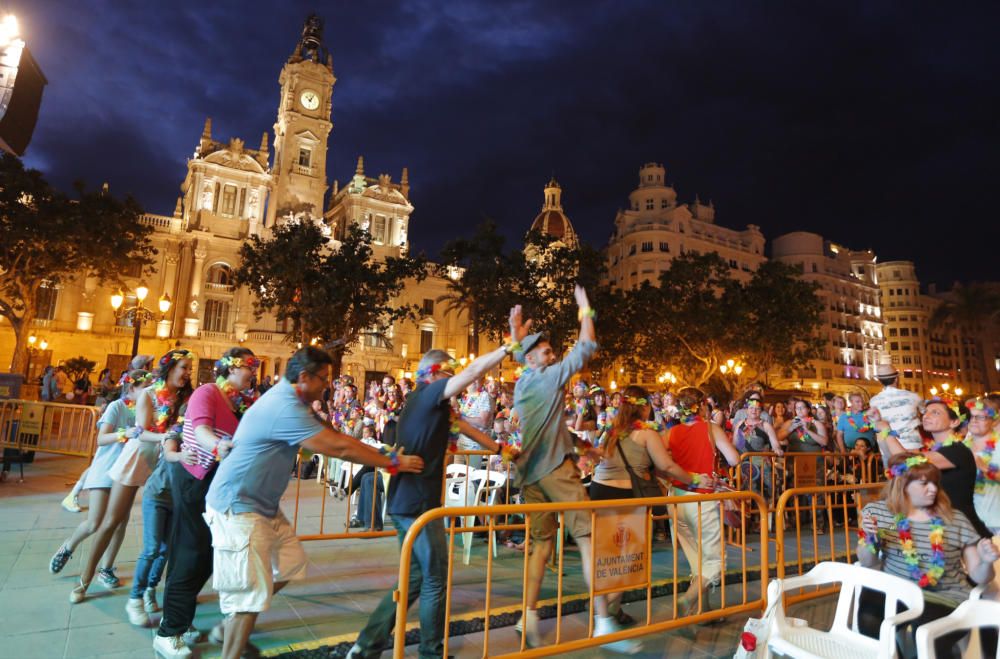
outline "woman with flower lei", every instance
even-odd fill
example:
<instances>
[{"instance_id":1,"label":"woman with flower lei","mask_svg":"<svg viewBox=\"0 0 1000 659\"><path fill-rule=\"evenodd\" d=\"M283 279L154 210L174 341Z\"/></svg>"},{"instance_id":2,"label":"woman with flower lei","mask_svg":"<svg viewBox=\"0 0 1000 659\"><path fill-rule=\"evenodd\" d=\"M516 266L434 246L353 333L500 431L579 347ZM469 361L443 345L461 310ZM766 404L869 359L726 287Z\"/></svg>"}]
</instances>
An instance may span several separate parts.
<instances>
[{"instance_id":1,"label":"woman with flower lei","mask_svg":"<svg viewBox=\"0 0 1000 659\"><path fill-rule=\"evenodd\" d=\"M123 440L126 429L133 428L135 421L135 400L148 383L150 374L143 370L134 370L124 374L119 383L121 397L109 404L98 422L97 450L82 482L82 489L89 490L89 508L87 517L61 545L50 561L50 572L55 574L61 571L79 544L98 530L106 513L110 494L114 483L107 473L117 460L125 444ZM123 540L126 524L121 522L117 527L112 541L104 552L99 569L102 580L114 577L114 560Z\"/></svg>"},{"instance_id":2,"label":"woman with flower lei","mask_svg":"<svg viewBox=\"0 0 1000 659\"><path fill-rule=\"evenodd\" d=\"M113 483L106 513L96 534L79 582L70 595L71 604L82 601L97 569L98 560L112 543L117 527L127 521L138 490L151 474L159 458L162 443L177 420L181 406L186 402L192 390L190 379L194 355L187 350L177 349L166 354L160 359L155 381L136 398L135 426L125 432L126 443L115 463L108 472ZM120 582L114 575L101 571L101 583L110 589L119 586Z\"/></svg>"},{"instance_id":3,"label":"woman with flower lei","mask_svg":"<svg viewBox=\"0 0 1000 659\"><path fill-rule=\"evenodd\" d=\"M773 426L763 418L763 403L758 398L748 398L746 402L746 415L734 426L732 439L734 446L740 454L771 451L779 457L784 454ZM742 489L757 492L769 500L773 491L773 458L769 456L752 456L740 461Z\"/></svg>"},{"instance_id":4,"label":"woman with flower lei","mask_svg":"<svg viewBox=\"0 0 1000 659\"><path fill-rule=\"evenodd\" d=\"M607 436L600 461L595 468L589 491L591 500L628 499L635 497L628 467L640 478L655 479L654 469L680 478L691 479L690 475L673 461L664 443L661 426L651 419L652 410L649 393L642 387L631 385L624 390L621 407ZM623 624L634 622L628 614L619 613L621 592L607 596L609 611ZM710 474L701 474L699 478L711 479Z\"/></svg>"},{"instance_id":5,"label":"woman with flower lei","mask_svg":"<svg viewBox=\"0 0 1000 659\"><path fill-rule=\"evenodd\" d=\"M810 405L805 401L796 399L794 403L795 416L783 422L777 431L777 436L780 442L787 444L788 452L819 453L828 444L829 438L825 425L819 422L813 417Z\"/></svg>"},{"instance_id":6,"label":"woman with flower lei","mask_svg":"<svg viewBox=\"0 0 1000 659\"><path fill-rule=\"evenodd\" d=\"M977 513L984 523L996 536L1000 536L1000 455L995 451L1000 434L995 425L998 418L997 405L989 399L977 398L966 402L968 417L968 434L965 441L973 453L978 467L974 492L974 506Z\"/></svg>"},{"instance_id":7,"label":"woman with flower lei","mask_svg":"<svg viewBox=\"0 0 1000 659\"><path fill-rule=\"evenodd\" d=\"M942 472L926 454L899 451L889 461L889 479L881 499L864 507L856 554L862 564L917 583L924 590L924 613L908 627L914 631L919 625L949 615L959 603L968 599L970 588L966 576L978 584L986 584L995 578L993 564L1000 556L990 540L982 539L966 515L952 507L942 487ZM885 612L884 595L863 588L859 602L859 631L876 638ZM957 632L936 640L937 656L947 656L965 633Z\"/></svg>"},{"instance_id":8,"label":"woman with flower lei","mask_svg":"<svg viewBox=\"0 0 1000 659\"><path fill-rule=\"evenodd\" d=\"M925 402L921 420L923 434L930 436L933 442L922 454L941 471L941 488L948 497L952 508L962 512L982 537L991 537L992 533L977 515L974 503L974 492L977 473L976 460L971 450L963 442L963 438L956 433L963 420L963 416L959 414L958 405L950 401L937 398ZM882 454L892 456L906 452L897 435L879 415L877 410L873 409L869 412L877 430L877 438Z\"/></svg>"},{"instance_id":9,"label":"woman with flower lei","mask_svg":"<svg viewBox=\"0 0 1000 659\"><path fill-rule=\"evenodd\" d=\"M197 596L211 575L213 564L213 552L211 532L204 518L206 497L219 463L227 457L233 447L233 438L241 418L257 398L255 392L247 392L260 364L252 351L241 346L228 349L215 364L215 381L201 385L193 392L187 404L180 444L181 450L194 456L193 460L174 463L170 473L171 492L174 504L171 534L171 551L163 605L164 613L159 625L158 636L179 638L193 625ZM177 450L176 439L172 437L167 441L166 450Z\"/></svg>"}]
</instances>

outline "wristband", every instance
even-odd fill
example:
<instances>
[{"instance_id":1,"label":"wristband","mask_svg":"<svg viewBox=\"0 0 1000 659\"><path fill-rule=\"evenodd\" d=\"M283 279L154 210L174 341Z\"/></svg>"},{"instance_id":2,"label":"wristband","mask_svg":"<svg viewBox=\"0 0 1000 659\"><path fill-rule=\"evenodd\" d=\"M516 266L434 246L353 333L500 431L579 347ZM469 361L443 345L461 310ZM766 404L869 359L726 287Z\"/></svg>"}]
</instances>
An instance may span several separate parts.
<instances>
[{"instance_id":1,"label":"wristband","mask_svg":"<svg viewBox=\"0 0 1000 659\"><path fill-rule=\"evenodd\" d=\"M512 342L504 346L504 350L508 355L512 355L515 352L522 352L522 346L520 342L516 341L512 341Z\"/></svg>"},{"instance_id":2,"label":"wristband","mask_svg":"<svg viewBox=\"0 0 1000 659\"><path fill-rule=\"evenodd\" d=\"M211 453L215 461L218 462L222 460L219 454L219 445L222 440L217 440L213 449Z\"/></svg>"},{"instance_id":3,"label":"wristband","mask_svg":"<svg viewBox=\"0 0 1000 659\"><path fill-rule=\"evenodd\" d=\"M886 441L889 436L894 437L898 439L899 435L895 430L889 429L883 429L878 431L877 436L877 441Z\"/></svg>"},{"instance_id":4,"label":"wristband","mask_svg":"<svg viewBox=\"0 0 1000 659\"><path fill-rule=\"evenodd\" d=\"M129 438L128 436L127 429L123 428L119 428L116 432L118 439L117 441L121 443L127 442Z\"/></svg>"},{"instance_id":5,"label":"wristband","mask_svg":"<svg viewBox=\"0 0 1000 659\"><path fill-rule=\"evenodd\" d=\"M869 534L860 528L858 531L858 540L857 544L859 548L866 548L874 555L878 554L880 547L880 542L878 536L875 534Z\"/></svg>"},{"instance_id":6,"label":"wristband","mask_svg":"<svg viewBox=\"0 0 1000 659\"><path fill-rule=\"evenodd\" d=\"M700 485L702 480L700 475L696 473L690 472L689 473L691 480L690 486L693 488L697 488Z\"/></svg>"},{"instance_id":7,"label":"wristband","mask_svg":"<svg viewBox=\"0 0 1000 659\"><path fill-rule=\"evenodd\" d=\"M584 317L588 317L592 319L596 318L596 311L591 307L581 307L578 311L578 320L582 320Z\"/></svg>"},{"instance_id":8,"label":"wristband","mask_svg":"<svg viewBox=\"0 0 1000 659\"><path fill-rule=\"evenodd\" d=\"M389 449L382 445L379 449L379 453L390 458L391 464L386 469L390 476L395 475L399 472L400 462L399 455L403 450L395 448Z\"/></svg>"}]
</instances>

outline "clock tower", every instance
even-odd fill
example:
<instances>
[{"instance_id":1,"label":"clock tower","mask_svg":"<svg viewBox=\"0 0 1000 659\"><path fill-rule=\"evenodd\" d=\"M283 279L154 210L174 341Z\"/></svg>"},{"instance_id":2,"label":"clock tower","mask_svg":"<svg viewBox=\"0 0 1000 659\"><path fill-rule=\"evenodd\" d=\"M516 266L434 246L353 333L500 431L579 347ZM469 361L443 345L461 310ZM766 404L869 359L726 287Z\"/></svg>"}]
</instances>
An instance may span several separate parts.
<instances>
[{"instance_id":1,"label":"clock tower","mask_svg":"<svg viewBox=\"0 0 1000 659\"><path fill-rule=\"evenodd\" d=\"M281 93L274 133L273 190L267 212L266 225L270 227L290 216L321 218L323 212L323 202L326 186L327 139L331 130L332 89L336 79L333 73L332 57L322 45L322 20L312 13L306 20L300 41L282 69L279 78Z\"/></svg>"}]
</instances>

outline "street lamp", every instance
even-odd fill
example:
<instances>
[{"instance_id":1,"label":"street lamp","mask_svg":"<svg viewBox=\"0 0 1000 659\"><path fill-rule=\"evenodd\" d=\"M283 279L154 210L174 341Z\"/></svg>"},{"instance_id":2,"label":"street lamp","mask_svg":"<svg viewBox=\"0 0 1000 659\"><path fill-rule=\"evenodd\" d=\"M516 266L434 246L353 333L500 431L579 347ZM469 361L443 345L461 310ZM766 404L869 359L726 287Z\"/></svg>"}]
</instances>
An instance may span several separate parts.
<instances>
[{"instance_id":1,"label":"street lamp","mask_svg":"<svg viewBox=\"0 0 1000 659\"><path fill-rule=\"evenodd\" d=\"M932 396L936 396L938 393L938 389L935 387L931 387L930 390L929 390Z\"/></svg>"},{"instance_id":2,"label":"street lamp","mask_svg":"<svg viewBox=\"0 0 1000 659\"><path fill-rule=\"evenodd\" d=\"M946 383L942 383L941 387L946 395L950 388L950 383L944 382Z\"/></svg>"},{"instance_id":3,"label":"street lamp","mask_svg":"<svg viewBox=\"0 0 1000 659\"><path fill-rule=\"evenodd\" d=\"M963 394L963 389L960 387L956 387L954 391L955 391L955 395L961 397Z\"/></svg>"},{"instance_id":4,"label":"street lamp","mask_svg":"<svg viewBox=\"0 0 1000 659\"><path fill-rule=\"evenodd\" d=\"M30 370L32 358L46 351L48 347L48 342L43 338L39 340L34 334L28 336L27 361L25 371L25 380L29 379L31 375ZM38 343L38 348L34 347L36 343Z\"/></svg>"},{"instance_id":5,"label":"street lamp","mask_svg":"<svg viewBox=\"0 0 1000 659\"><path fill-rule=\"evenodd\" d=\"M152 310L145 308L143 304L149 293L149 289L143 281L135 288L136 306L124 308L125 294L121 288L111 295L111 305L114 309L116 318L128 318L131 322L134 329L131 357L135 357L138 352L138 348L141 329L143 322L151 322L156 320L156 315ZM158 300L158 308L160 312L160 320L169 311L171 304L170 296L165 292Z\"/></svg>"}]
</instances>

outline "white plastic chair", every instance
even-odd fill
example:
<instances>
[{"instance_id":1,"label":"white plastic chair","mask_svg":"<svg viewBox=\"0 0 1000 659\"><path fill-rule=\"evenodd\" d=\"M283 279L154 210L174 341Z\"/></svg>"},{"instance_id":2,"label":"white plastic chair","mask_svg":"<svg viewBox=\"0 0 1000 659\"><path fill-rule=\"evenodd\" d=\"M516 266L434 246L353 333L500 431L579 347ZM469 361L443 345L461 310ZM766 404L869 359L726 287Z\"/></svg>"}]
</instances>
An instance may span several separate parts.
<instances>
[{"instance_id":1,"label":"white plastic chair","mask_svg":"<svg viewBox=\"0 0 1000 659\"><path fill-rule=\"evenodd\" d=\"M460 464L451 464L446 467L445 495L444 506L459 507L475 505L475 492L472 486L472 469L466 465ZM472 533L463 533L462 537L465 556L464 562L468 565L471 555ZM470 516L464 516L460 518L462 526L471 526L474 518Z\"/></svg>"},{"instance_id":2,"label":"white plastic chair","mask_svg":"<svg viewBox=\"0 0 1000 659\"><path fill-rule=\"evenodd\" d=\"M947 616L920 626L916 631L916 646L918 659L936 659L934 643L941 635L964 630L972 630L962 654L962 659L979 659L983 656L980 640L979 630L985 628L997 629L1000 624L1000 602L982 598L984 587L980 586L972 591L969 599L958 606L952 613ZM1000 659L1000 646L994 655L994 659Z\"/></svg>"},{"instance_id":3,"label":"white plastic chair","mask_svg":"<svg viewBox=\"0 0 1000 659\"><path fill-rule=\"evenodd\" d=\"M770 581L767 601L775 603L768 641L768 655L779 654L802 659L860 659L865 658L894 659L896 652L896 627L920 616L923 612L924 602L921 590L914 582L879 571L845 563L821 562L804 575ZM783 594L801 588L836 583L841 585L834 621L830 631L817 630L807 626L794 626L785 616ZM878 639L870 638L849 627L849 616L856 628L857 599L863 587L884 593L886 598L884 615ZM897 603L902 603L907 610L896 614ZM850 616L852 608L856 615Z\"/></svg>"},{"instance_id":4,"label":"white plastic chair","mask_svg":"<svg viewBox=\"0 0 1000 659\"><path fill-rule=\"evenodd\" d=\"M471 480L479 482L475 497L475 505L479 506L483 505L490 506L495 505L499 494L506 488L507 475L501 471L480 469L472 472ZM490 545L494 558L497 558L496 531L492 531L489 535ZM467 546L464 561L466 565L470 562L471 546Z\"/></svg>"}]
</instances>

